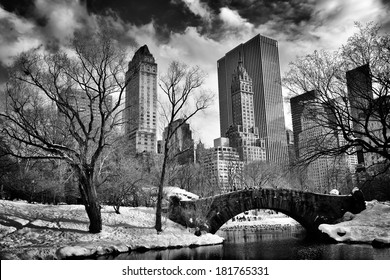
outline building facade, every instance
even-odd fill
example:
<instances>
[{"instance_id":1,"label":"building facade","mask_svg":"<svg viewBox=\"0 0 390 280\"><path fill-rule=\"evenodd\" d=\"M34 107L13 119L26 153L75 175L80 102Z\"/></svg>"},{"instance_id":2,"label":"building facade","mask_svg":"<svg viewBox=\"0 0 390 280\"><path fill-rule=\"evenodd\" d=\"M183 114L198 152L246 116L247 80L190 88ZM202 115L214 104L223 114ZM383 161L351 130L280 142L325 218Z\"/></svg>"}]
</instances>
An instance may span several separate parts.
<instances>
[{"instance_id":1,"label":"building facade","mask_svg":"<svg viewBox=\"0 0 390 280\"><path fill-rule=\"evenodd\" d=\"M214 147L209 149L205 154L204 159L204 164L210 183L214 189L217 189L219 193L224 193L237 190L242 187L241 179L241 175L243 167L243 163L240 159L239 154L235 148L229 146L229 138L220 138L214 140Z\"/></svg>"},{"instance_id":2,"label":"building facade","mask_svg":"<svg viewBox=\"0 0 390 280\"><path fill-rule=\"evenodd\" d=\"M252 80L244 67L244 66L240 55L237 67L233 73L231 87L231 93L233 125L230 126L226 134L230 141L230 145L235 148L236 148L240 156L240 160L244 161L245 163L253 161L266 161L266 156L265 141L259 139L259 130L255 124L253 96L253 85Z\"/></svg>"},{"instance_id":3,"label":"building facade","mask_svg":"<svg viewBox=\"0 0 390 280\"><path fill-rule=\"evenodd\" d=\"M369 65L367 64L346 72L347 88L348 92L348 96L350 107L350 113L354 130L360 129L359 124L360 120L365 118L365 108L367 108L370 102L373 98L372 87L372 83L369 72L370 72ZM358 165L363 167L366 165L365 160L366 156L365 156L361 147L357 147L356 152L358 163Z\"/></svg>"},{"instance_id":4,"label":"building facade","mask_svg":"<svg viewBox=\"0 0 390 280\"><path fill-rule=\"evenodd\" d=\"M234 71L237 67L237 62L241 56L246 69L249 75L252 79L254 121L258 128L259 138L265 140L266 153L267 161L275 163L285 164L288 163L288 154L285 127L283 103L280 72L278 48L277 41L260 35L258 35L245 43L238 46L230 51L222 58L218 60L218 80L221 136L224 137L231 125L233 125L232 83L232 76Z\"/></svg>"},{"instance_id":5,"label":"building facade","mask_svg":"<svg viewBox=\"0 0 390 280\"><path fill-rule=\"evenodd\" d=\"M321 107L316 101L316 91L310 91L294 97L290 99L292 117L295 152L297 160L305 159L318 152L321 147L326 149L342 145L342 136L336 128L327 127L320 125L327 120L320 121L313 119L312 115L308 114L307 110L308 106L315 106L316 111L320 113L316 118L326 118L325 108ZM306 183L312 188L312 191L329 193L332 188L340 189L347 185L348 176L357 160L353 155L342 154L336 157L335 156L323 155L313 158L308 162L306 171L308 179Z\"/></svg>"},{"instance_id":6,"label":"building facade","mask_svg":"<svg viewBox=\"0 0 390 280\"><path fill-rule=\"evenodd\" d=\"M195 153L194 146L194 141L192 137L192 132L189 124L184 121L184 119L176 119L172 124L171 129L176 130L171 139L170 140L169 151L171 154L171 156L176 158L178 163L181 164L189 163L193 163L195 158L194 151ZM161 145L161 152L164 153L165 141L168 132L168 128L166 127L163 132L162 140Z\"/></svg>"},{"instance_id":7,"label":"building facade","mask_svg":"<svg viewBox=\"0 0 390 280\"><path fill-rule=\"evenodd\" d=\"M77 130L81 130L81 126L79 122L83 124L87 130L90 124L94 131L93 133L96 133L96 130L100 128L101 124L101 115L100 104L99 98L91 98L82 90L68 89L61 94L64 99L69 106L78 113L78 119L74 117L73 124ZM112 95L108 95L103 98L102 105L102 112L106 113L112 110ZM61 124L66 126L70 120L57 108L59 115L59 120ZM106 125L111 125L112 119L109 119Z\"/></svg>"},{"instance_id":8,"label":"building facade","mask_svg":"<svg viewBox=\"0 0 390 280\"><path fill-rule=\"evenodd\" d=\"M157 65L153 56L146 45L138 49L129 63L126 75L130 81L126 89L124 116L125 124L125 133L130 142L130 149L133 154L145 152L156 152L157 146L157 139L156 135L157 129Z\"/></svg>"}]
</instances>

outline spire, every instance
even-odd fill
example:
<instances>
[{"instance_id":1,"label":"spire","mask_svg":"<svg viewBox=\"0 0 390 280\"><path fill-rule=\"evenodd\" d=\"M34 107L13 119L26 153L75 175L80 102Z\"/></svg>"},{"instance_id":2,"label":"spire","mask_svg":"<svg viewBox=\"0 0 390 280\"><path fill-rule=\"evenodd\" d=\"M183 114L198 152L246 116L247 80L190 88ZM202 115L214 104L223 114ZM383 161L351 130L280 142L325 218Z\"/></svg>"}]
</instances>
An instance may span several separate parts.
<instances>
[{"instance_id":1,"label":"spire","mask_svg":"<svg viewBox=\"0 0 390 280\"><path fill-rule=\"evenodd\" d=\"M237 73L238 77L243 78L246 73L246 69L244 68L243 61L243 57L240 51L239 54L237 69Z\"/></svg>"},{"instance_id":2,"label":"spire","mask_svg":"<svg viewBox=\"0 0 390 280\"><path fill-rule=\"evenodd\" d=\"M239 54L238 67L243 67L243 59L240 51Z\"/></svg>"}]
</instances>

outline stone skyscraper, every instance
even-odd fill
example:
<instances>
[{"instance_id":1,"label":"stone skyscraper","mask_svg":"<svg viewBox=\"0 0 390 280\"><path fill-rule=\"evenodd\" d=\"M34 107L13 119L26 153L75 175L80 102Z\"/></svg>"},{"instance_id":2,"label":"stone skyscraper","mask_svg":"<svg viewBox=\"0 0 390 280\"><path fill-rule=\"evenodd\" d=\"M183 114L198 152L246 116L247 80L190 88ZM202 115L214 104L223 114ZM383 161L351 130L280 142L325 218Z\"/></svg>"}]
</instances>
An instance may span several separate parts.
<instances>
[{"instance_id":1,"label":"stone skyscraper","mask_svg":"<svg viewBox=\"0 0 390 280\"><path fill-rule=\"evenodd\" d=\"M233 73L231 87L232 99L232 105L233 125L230 126L226 134L230 141L232 147L236 148L240 156L240 160L247 162L258 160L264 161L266 160L265 141L259 139L259 131L255 124L253 100L253 87L252 80L244 67L242 59L240 54L237 67Z\"/></svg>"},{"instance_id":2,"label":"stone skyscraper","mask_svg":"<svg viewBox=\"0 0 390 280\"><path fill-rule=\"evenodd\" d=\"M132 153L152 152L156 152L157 146L157 140L156 136L157 126L157 65L153 56L146 45L137 50L129 64L127 75L133 75L126 89L125 108L125 133L129 139Z\"/></svg>"},{"instance_id":3,"label":"stone skyscraper","mask_svg":"<svg viewBox=\"0 0 390 280\"><path fill-rule=\"evenodd\" d=\"M285 129L283 102L277 41L260 35L257 35L246 43L242 44L230 51L222 58L218 62L218 76L219 96L220 122L221 136L225 136L229 128L233 123L232 100L231 85L233 72L237 65L239 58L239 53L241 54L247 71L249 75L253 80L254 121L259 129L259 138L265 140L267 161L284 164L288 164L288 153Z\"/></svg>"}]
</instances>

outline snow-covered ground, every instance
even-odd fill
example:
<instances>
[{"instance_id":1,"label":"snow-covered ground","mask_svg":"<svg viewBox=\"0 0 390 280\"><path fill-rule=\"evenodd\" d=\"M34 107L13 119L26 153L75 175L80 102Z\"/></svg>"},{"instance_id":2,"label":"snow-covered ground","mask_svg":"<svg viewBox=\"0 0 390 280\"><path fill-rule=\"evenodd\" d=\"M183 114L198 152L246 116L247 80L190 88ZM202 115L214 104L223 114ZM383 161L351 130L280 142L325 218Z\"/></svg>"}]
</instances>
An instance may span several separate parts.
<instances>
[{"instance_id":1,"label":"snow-covered ground","mask_svg":"<svg viewBox=\"0 0 390 280\"><path fill-rule=\"evenodd\" d=\"M106 206L102 209L103 231L97 235L88 233L89 222L83 205L44 205L0 200L0 259L61 259L72 256L87 256L95 254L99 255L132 250L143 248L150 249L156 248L193 246L219 244L223 242L223 238L208 233L198 237L187 229L169 220L164 221L162 233L158 235L154 228L154 208L139 208L121 207L121 215L115 214L112 207Z\"/></svg>"},{"instance_id":2,"label":"snow-covered ground","mask_svg":"<svg viewBox=\"0 0 390 280\"><path fill-rule=\"evenodd\" d=\"M61 259L72 256L86 256L125 252L138 249L151 249L219 244L223 242L223 238L216 235L206 234L199 237L195 236L193 232L169 220L164 220L163 233L157 235L154 229L154 208L139 208L121 207L121 215L115 214L112 207L106 206L102 208L103 230L100 234L92 234L88 233L89 222L83 205L44 205L0 200L0 259ZM390 203L381 203L373 201L367 203L367 209L356 215L346 214L344 219L351 219L335 225L321 225L320 229L338 242L363 242L370 243L375 239L384 243L390 243ZM270 225L296 225L295 221L282 215L273 215L254 221L229 222L223 227L230 227L238 225L251 225L260 223Z\"/></svg>"},{"instance_id":3,"label":"snow-covered ground","mask_svg":"<svg viewBox=\"0 0 390 280\"><path fill-rule=\"evenodd\" d=\"M334 225L323 224L319 226L320 230L325 233L338 242L357 242L370 243L375 240L386 244L390 243L390 202L382 202L372 201L366 203L366 210L356 215L347 212L344 216L345 221Z\"/></svg>"}]
</instances>

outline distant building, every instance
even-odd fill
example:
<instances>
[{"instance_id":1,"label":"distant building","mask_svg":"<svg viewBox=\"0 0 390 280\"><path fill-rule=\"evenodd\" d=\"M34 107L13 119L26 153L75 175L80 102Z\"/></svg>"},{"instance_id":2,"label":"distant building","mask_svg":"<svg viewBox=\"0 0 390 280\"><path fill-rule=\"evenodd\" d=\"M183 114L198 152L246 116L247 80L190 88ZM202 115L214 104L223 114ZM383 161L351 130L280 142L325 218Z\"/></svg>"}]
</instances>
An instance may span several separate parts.
<instances>
[{"instance_id":1,"label":"distant building","mask_svg":"<svg viewBox=\"0 0 390 280\"><path fill-rule=\"evenodd\" d=\"M315 92L314 90L292 97L290 100L291 111L293 131L293 139L295 150L295 156L297 159L300 158L299 143L299 137L303 130L302 125L303 125L304 113L305 104L308 103L316 98Z\"/></svg>"},{"instance_id":2,"label":"distant building","mask_svg":"<svg viewBox=\"0 0 390 280\"><path fill-rule=\"evenodd\" d=\"M92 121L92 126L95 130L101 126L101 112L99 106L99 98L92 98L91 100L83 90L69 89L61 93L63 98L65 99L67 104L78 113L78 117L73 119L73 123L77 129L81 129L80 125L78 118L80 119L80 120L87 129ZM102 112L108 112L112 110L112 95L107 95L102 103ZM59 107L57 107L60 122L65 126L71 120L66 117ZM64 110L69 111L69 108Z\"/></svg>"},{"instance_id":3,"label":"distant building","mask_svg":"<svg viewBox=\"0 0 390 280\"><path fill-rule=\"evenodd\" d=\"M155 153L157 148L157 140L156 136L157 126L157 65L153 56L146 45L137 50L129 64L126 76L130 81L126 89L124 116L125 124L125 133L130 141L130 149L132 153L152 152Z\"/></svg>"},{"instance_id":4,"label":"distant building","mask_svg":"<svg viewBox=\"0 0 390 280\"><path fill-rule=\"evenodd\" d=\"M206 149L204 144L200 141L195 145L195 157L194 162L202 164L204 162L205 154L207 153L207 149Z\"/></svg>"},{"instance_id":5,"label":"distant building","mask_svg":"<svg viewBox=\"0 0 390 280\"><path fill-rule=\"evenodd\" d=\"M286 136L281 82L278 49L278 44L275 40L259 35L258 35L245 43L238 46L230 51L222 58L218 60L218 83L219 97L220 119L220 132L222 137L225 137L228 130L234 124L233 115L233 107L232 82L232 75L237 66L240 54L248 74L253 80L252 90L253 94L253 109L254 117L253 122L258 126L258 131L259 139L264 139L265 143L266 157L268 162L284 164L288 163L288 154Z\"/></svg>"},{"instance_id":6,"label":"distant building","mask_svg":"<svg viewBox=\"0 0 390 280\"><path fill-rule=\"evenodd\" d=\"M245 163L253 161L266 161L266 156L265 141L259 139L259 131L255 124L253 97L253 89L252 80L243 65L241 58L240 56L237 67L233 73L231 87L232 98L231 96L232 105L233 123L229 128L226 134L232 147L236 148L240 156L240 160L244 161Z\"/></svg>"},{"instance_id":7,"label":"distant building","mask_svg":"<svg viewBox=\"0 0 390 280\"><path fill-rule=\"evenodd\" d=\"M169 142L169 151L177 160L179 164L192 163L194 162L194 142L192 138L192 132L188 123L186 123L184 119L178 119L173 122L171 127L172 131L176 130ZM164 153L164 149L165 141L168 131L168 127L166 127L163 132L163 137L161 145L162 153Z\"/></svg>"},{"instance_id":8,"label":"distant building","mask_svg":"<svg viewBox=\"0 0 390 280\"><path fill-rule=\"evenodd\" d=\"M243 167L243 162L240 160L239 155L236 149L229 146L229 142L228 138L221 138L223 137L214 140L214 147L209 149L206 154L204 162L210 183L219 193L224 193L237 190L242 187L240 175L241 175Z\"/></svg>"},{"instance_id":9,"label":"distant building","mask_svg":"<svg viewBox=\"0 0 390 280\"><path fill-rule=\"evenodd\" d=\"M316 120L306 112L309 106L316 106L316 111L320 113L317 117L327 117L325 109L315 102L317 95L316 91L310 91L292 98L290 100L293 125L294 144L295 148L295 154L298 160L304 158L318 152L322 145L327 145L323 148L339 147L341 138L337 130L329 127L320 126L317 120ZM325 155L312 159L307 166L307 175L309 180L308 184L314 188L313 191L322 192L328 192L333 188L337 188L346 184L346 178L348 170L348 158L346 154L338 157ZM314 100L315 105L312 104Z\"/></svg>"},{"instance_id":10,"label":"distant building","mask_svg":"<svg viewBox=\"0 0 390 280\"><path fill-rule=\"evenodd\" d=\"M347 85L352 121L355 130L359 129L359 121L365 117L365 111L373 97L372 88L372 82L370 76L370 69L368 64L367 64L351 70L346 72ZM356 152L359 166L365 166L365 157L363 151L361 147L357 147Z\"/></svg>"}]
</instances>

